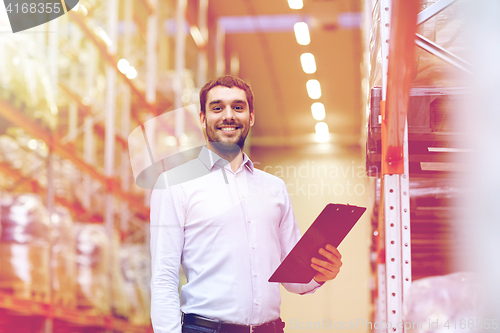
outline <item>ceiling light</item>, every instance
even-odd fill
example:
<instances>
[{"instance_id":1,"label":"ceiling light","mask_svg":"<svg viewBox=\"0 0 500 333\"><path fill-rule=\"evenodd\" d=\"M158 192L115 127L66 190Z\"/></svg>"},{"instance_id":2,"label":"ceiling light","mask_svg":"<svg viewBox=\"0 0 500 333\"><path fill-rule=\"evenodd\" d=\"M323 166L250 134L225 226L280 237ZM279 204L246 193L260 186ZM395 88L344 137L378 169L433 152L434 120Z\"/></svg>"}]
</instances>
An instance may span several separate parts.
<instances>
[{"instance_id":1,"label":"ceiling light","mask_svg":"<svg viewBox=\"0 0 500 333\"><path fill-rule=\"evenodd\" d=\"M298 22L294 24L294 30L297 42L300 45L308 45L310 42L310 38L309 31L307 23L303 22Z\"/></svg>"},{"instance_id":2,"label":"ceiling light","mask_svg":"<svg viewBox=\"0 0 500 333\"><path fill-rule=\"evenodd\" d=\"M316 140L319 142L327 142L329 139L329 130L328 125L324 122L318 122L315 126L316 136Z\"/></svg>"},{"instance_id":3,"label":"ceiling light","mask_svg":"<svg viewBox=\"0 0 500 333\"><path fill-rule=\"evenodd\" d=\"M117 66L119 70L122 74L125 74L130 66L129 62L125 59L120 59L117 64Z\"/></svg>"},{"instance_id":4,"label":"ceiling light","mask_svg":"<svg viewBox=\"0 0 500 333\"><path fill-rule=\"evenodd\" d=\"M38 146L38 141L35 139L30 139L27 144L30 149L35 150Z\"/></svg>"},{"instance_id":5,"label":"ceiling light","mask_svg":"<svg viewBox=\"0 0 500 333\"><path fill-rule=\"evenodd\" d=\"M303 1L301 0L288 0L288 4L291 9L302 9L303 7Z\"/></svg>"},{"instance_id":6,"label":"ceiling light","mask_svg":"<svg viewBox=\"0 0 500 333\"><path fill-rule=\"evenodd\" d=\"M137 70L132 66L129 66L126 72L126 74L127 78L131 79L135 79L136 78L138 73L137 74Z\"/></svg>"},{"instance_id":7,"label":"ceiling light","mask_svg":"<svg viewBox=\"0 0 500 333\"><path fill-rule=\"evenodd\" d=\"M61 220L59 215L56 213L52 213L51 216L51 220L54 224L58 224L60 221Z\"/></svg>"},{"instance_id":8,"label":"ceiling light","mask_svg":"<svg viewBox=\"0 0 500 333\"><path fill-rule=\"evenodd\" d=\"M306 84L308 94L311 99L319 99L321 96L321 89L319 81L315 79L310 79L312 80L308 80Z\"/></svg>"},{"instance_id":9,"label":"ceiling light","mask_svg":"<svg viewBox=\"0 0 500 333\"><path fill-rule=\"evenodd\" d=\"M319 121L324 120L326 114L324 105L322 103L318 102L314 103L313 103L311 107L312 114L314 119Z\"/></svg>"},{"instance_id":10,"label":"ceiling light","mask_svg":"<svg viewBox=\"0 0 500 333\"><path fill-rule=\"evenodd\" d=\"M206 44L204 39L198 27L194 26L191 26L190 29L190 33L198 48L203 48L205 45Z\"/></svg>"},{"instance_id":11,"label":"ceiling light","mask_svg":"<svg viewBox=\"0 0 500 333\"><path fill-rule=\"evenodd\" d=\"M112 42L108 35L106 33L103 28L98 26L94 29L94 33L102 39L108 46L112 44Z\"/></svg>"},{"instance_id":12,"label":"ceiling light","mask_svg":"<svg viewBox=\"0 0 500 333\"><path fill-rule=\"evenodd\" d=\"M300 58L302 66L304 72L308 74L311 74L316 72L316 67L315 58L313 54L311 53L303 53Z\"/></svg>"},{"instance_id":13,"label":"ceiling light","mask_svg":"<svg viewBox=\"0 0 500 333\"><path fill-rule=\"evenodd\" d=\"M79 4L79 8L78 9L82 12L84 16L87 16L88 12L88 11L84 5L83 4Z\"/></svg>"}]
</instances>

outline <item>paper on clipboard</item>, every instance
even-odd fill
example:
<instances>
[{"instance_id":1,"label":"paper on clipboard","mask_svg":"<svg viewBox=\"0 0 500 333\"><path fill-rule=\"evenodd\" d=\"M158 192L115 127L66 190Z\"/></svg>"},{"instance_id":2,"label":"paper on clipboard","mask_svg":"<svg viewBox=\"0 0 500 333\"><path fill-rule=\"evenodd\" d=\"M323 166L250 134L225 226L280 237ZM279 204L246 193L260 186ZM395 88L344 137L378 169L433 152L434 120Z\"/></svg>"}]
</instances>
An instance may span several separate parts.
<instances>
[{"instance_id":1,"label":"paper on clipboard","mask_svg":"<svg viewBox=\"0 0 500 333\"><path fill-rule=\"evenodd\" d=\"M310 266L312 257L319 257L318 252L320 248L330 244L336 247L340 244L366 210L366 208L362 207L340 204L328 204L301 238L269 279L268 282L295 283L309 283L317 272Z\"/></svg>"}]
</instances>

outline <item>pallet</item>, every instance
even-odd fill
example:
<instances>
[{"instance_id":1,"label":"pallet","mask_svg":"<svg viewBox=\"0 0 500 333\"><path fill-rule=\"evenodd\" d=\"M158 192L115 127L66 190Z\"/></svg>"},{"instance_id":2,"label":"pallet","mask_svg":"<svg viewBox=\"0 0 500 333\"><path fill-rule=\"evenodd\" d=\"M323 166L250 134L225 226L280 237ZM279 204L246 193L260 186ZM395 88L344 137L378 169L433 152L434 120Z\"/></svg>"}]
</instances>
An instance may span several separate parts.
<instances>
[{"instance_id":1,"label":"pallet","mask_svg":"<svg viewBox=\"0 0 500 333\"><path fill-rule=\"evenodd\" d=\"M466 138L460 131L454 119L462 97L468 93L465 89L456 88L421 87L423 88L411 88L408 117L409 175L430 175L445 171L455 171L456 162L466 157L469 153L466 146ZM368 123L368 132L366 152L366 168L368 176L379 177L381 173L381 111L380 107L381 95L381 87L375 87L371 89L370 112Z\"/></svg>"},{"instance_id":2,"label":"pallet","mask_svg":"<svg viewBox=\"0 0 500 333\"><path fill-rule=\"evenodd\" d=\"M106 311L102 309L93 308L85 307L78 306L78 311L79 309L81 313L87 316L102 316L109 315L110 313L110 311Z\"/></svg>"},{"instance_id":3,"label":"pallet","mask_svg":"<svg viewBox=\"0 0 500 333\"><path fill-rule=\"evenodd\" d=\"M52 298L52 302L54 305L58 305L63 307L66 308L76 308L76 298L74 294L66 292L63 292L53 291Z\"/></svg>"},{"instance_id":4,"label":"pallet","mask_svg":"<svg viewBox=\"0 0 500 333\"><path fill-rule=\"evenodd\" d=\"M50 303L50 291L47 289L33 289L31 284L20 281L0 281L0 290L10 294L14 297L21 299L31 300L33 301L45 303Z\"/></svg>"}]
</instances>

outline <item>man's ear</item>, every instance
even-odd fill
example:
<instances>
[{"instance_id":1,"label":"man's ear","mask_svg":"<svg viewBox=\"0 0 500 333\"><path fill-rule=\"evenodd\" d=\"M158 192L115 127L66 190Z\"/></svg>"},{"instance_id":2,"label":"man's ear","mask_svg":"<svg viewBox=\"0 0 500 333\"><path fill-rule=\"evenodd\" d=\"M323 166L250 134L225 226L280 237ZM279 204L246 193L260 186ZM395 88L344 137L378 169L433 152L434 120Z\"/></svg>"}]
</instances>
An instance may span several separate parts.
<instances>
[{"instance_id":1,"label":"man's ear","mask_svg":"<svg viewBox=\"0 0 500 333\"><path fill-rule=\"evenodd\" d=\"M251 128L254 124L255 120L255 115L254 110L251 110L249 114L250 126Z\"/></svg>"},{"instance_id":2,"label":"man's ear","mask_svg":"<svg viewBox=\"0 0 500 333\"><path fill-rule=\"evenodd\" d=\"M199 115L201 126L204 129L206 129L206 121L205 112L204 114L201 110L199 114Z\"/></svg>"}]
</instances>

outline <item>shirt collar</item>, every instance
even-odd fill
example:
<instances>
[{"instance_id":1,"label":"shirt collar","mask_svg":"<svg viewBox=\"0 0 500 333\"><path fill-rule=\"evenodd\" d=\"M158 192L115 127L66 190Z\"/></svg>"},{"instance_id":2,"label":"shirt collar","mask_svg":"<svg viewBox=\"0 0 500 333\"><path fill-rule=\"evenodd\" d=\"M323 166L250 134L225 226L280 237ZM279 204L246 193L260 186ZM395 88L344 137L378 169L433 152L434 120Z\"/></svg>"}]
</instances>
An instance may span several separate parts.
<instances>
[{"instance_id":1,"label":"shirt collar","mask_svg":"<svg viewBox=\"0 0 500 333\"><path fill-rule=\"evenodd\" d=\"M209 149L205 146L203 146L200 152L198 157L202 163L206 166L208 170L212 170L215 164L224 165L229 164L228 162ZM243 153L243 160L242 165L245 165L249 171L253 173L254 169L253 163L248 157L246 153Z\"/></svg>"}]
</instances>

